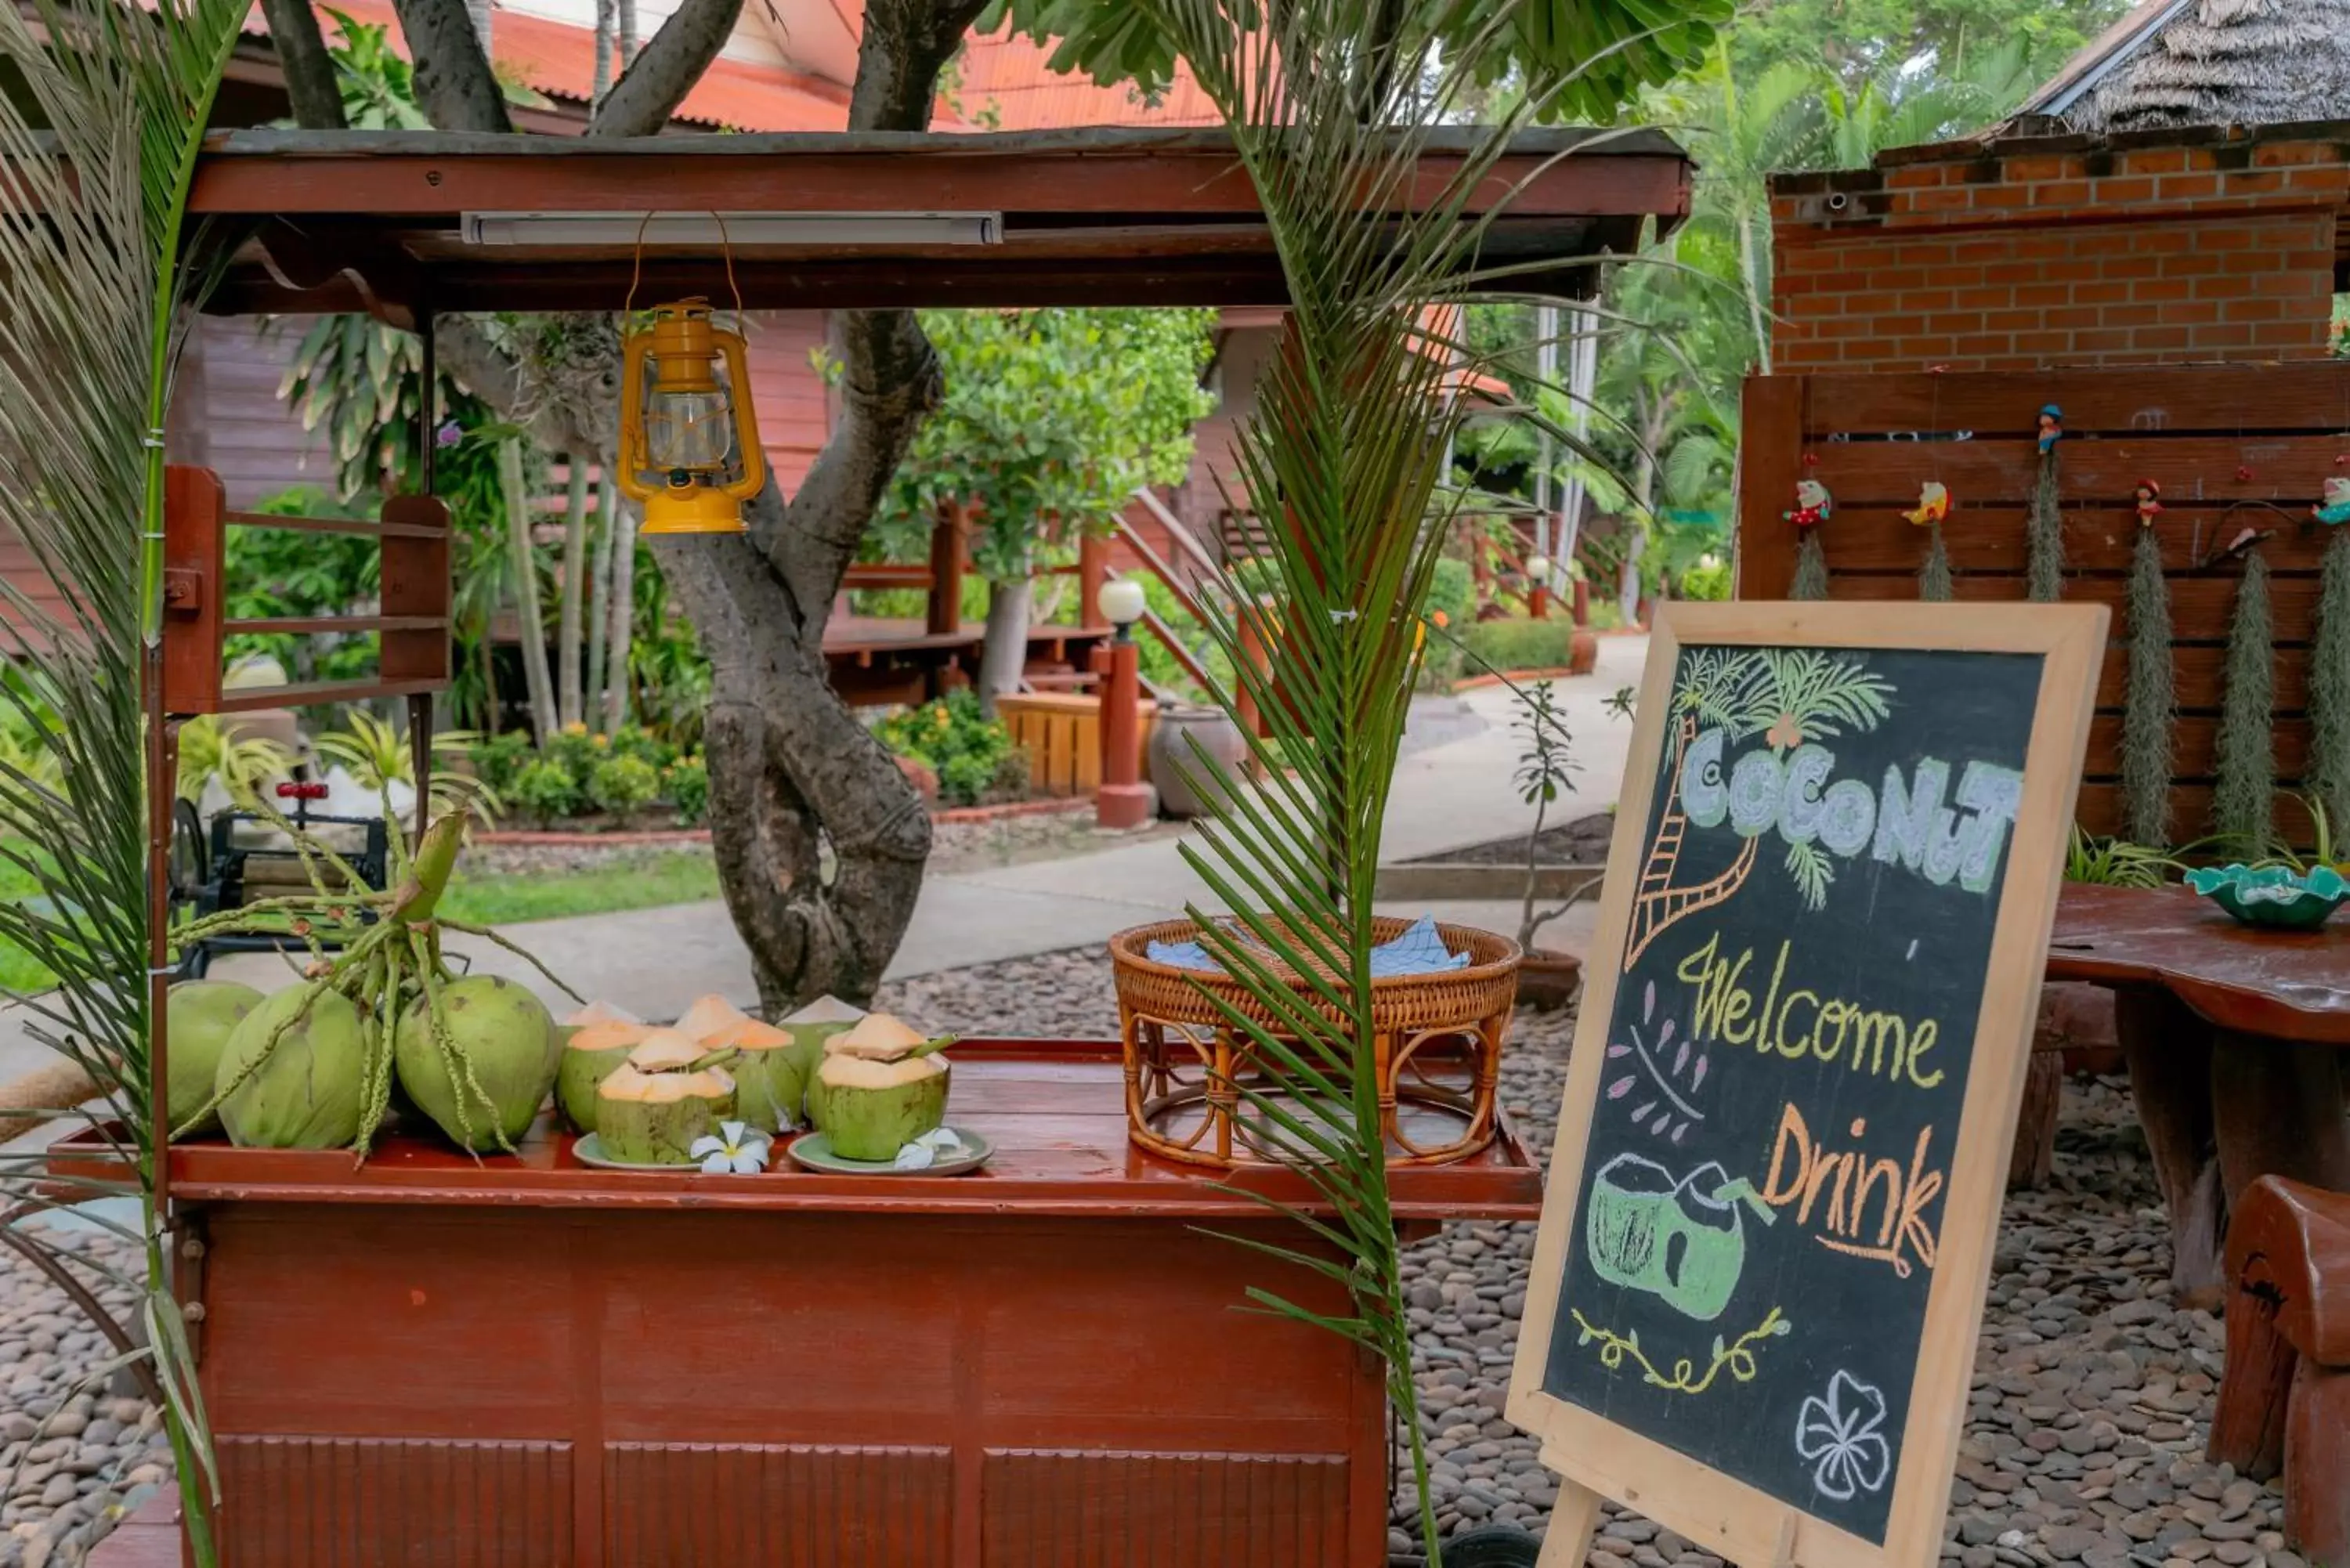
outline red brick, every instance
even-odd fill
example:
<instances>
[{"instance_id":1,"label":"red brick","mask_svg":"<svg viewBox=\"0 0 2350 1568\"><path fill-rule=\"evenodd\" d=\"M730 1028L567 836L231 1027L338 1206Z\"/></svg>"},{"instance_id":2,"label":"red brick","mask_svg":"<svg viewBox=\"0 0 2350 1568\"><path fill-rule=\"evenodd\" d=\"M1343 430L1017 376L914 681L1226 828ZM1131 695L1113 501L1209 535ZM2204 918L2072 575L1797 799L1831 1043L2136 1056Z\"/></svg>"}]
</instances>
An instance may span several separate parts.
<instances>
[{"instance_id":1,"label":"red brick","mask_svg":"<svg viewBox=\"0 0 2350 1568\"><path fill-rule=\"evenodd\" d=\"M2077 330L2073 336L2074 348L2085 352L2101 352L2127 349L2131 346L2132 335L2128 329L2106 328Z\"/></svg>"},{"instance_id":2,"label":"red brick","mask_svg":"<svg viewBox=\"0 0 2350 1568\"><path fill-rule=\"evenodd\" d=\"M2284 174L2279 170L2241 170L2229 172L2225 177L2224 185L2229 195L2235 196L2276 192L2284 188Z\"/></svg>"},{"instance_id":3,"label":"red brick","mask_svg":"<svg viewBox=\"0 0 2350 1568\"><path fill-rule=\"evenodd\" d=\"M2078 166L2060 154L2011 156L2003 161L2002 173L2006 182L2025 182L2062 179L2069 172L2076 170Z\"/></svg>"},{"instance_id":4,"label":"red brick","mask_svg":"<svg viewBox=\"0 0 2350 1568\"><path fill-rule=\"evenodd\" d=\"M2120 156L2120 168L2129 174L2159 174L2184 171L2189 166L2184 150L2172 148L2150 148L2127 151Z\"/></svg>"},{"instance_id":5,"label":"red brick","mask_svg":"<svg viewBox=\"0 0 2350 1568\"><path fill-rule=\"evenodd\" d=\"M2044 208L2077 207L2088 203L2091 192L2091 183L2084 178L2053 180L2032 188L2033 204Z\"/></svg>"},{"instance_id":6,"label":"red brick","mask_svg":"<svg viewBox=\"0 0 2350 1568\"><path fill-rule=\"evenodd\" d=\"M1954 306L1954 290L1945 289L1904 290L1900 297L1900 308L1906 311L1945 311Z\"/></svg>"},{"instance_id":7,"label":"red brick","mask_svg":"<svg viewBox=\"0 0 2350 1568\"><path fill-rule=\"evenodd\" d=\"M1950 166L1939 164L1913 164L1898 167L1887 171L1885 177L1885 186L1891 190L1906 190L1946 184Z\"/></svg>"},{"instance_id":8,"label":"red brick","mask_svg":"<svg viewBox=\"0 0 2350 1568\"><path fill-rule=\"evenodd\" d=\"M2025 208L2034 204L2031 187L2020 185L1983 185L1971 187L1972 206L1979 211L1996 211Z\"/></svg>"},{"instance_id":9,"label":"red brick","mask_svg":"<svg viewBox=\"0 0 2350 1568\"><path fill-rule=\"evenodd\" d=\"M2224 271L2232 256L2209 253L2189 253L2164 256L2161 260L2160 274L2166 280L2217 275Z\"/></svg>"},{"instance_id":10,"label":"red brick","mask_svg":"<svg viewBox=\"0 0 2350 1568\"><path fill-rule=\"evenodd\" d=\"M2250 322L2282 320L2288 315L2285 301L2271 298L2247 298L2241 297L2215 303L2222 313L2222 318L2230 322Z\"/></svg>"},{"instance_id":11,"label":"red brick","mask_svg":"<svg viewBox=\"0 0 2350 1568\"><path fill-rule=\"evenodd\" d=\"M2043 324L2046 328L2059 332L2082 327L2093 327L2098 324L2099 313L2097 307L2087 306L2072 306L2048 310L2043 314Z\"/></svg>"},{"instance_id":12,"label":"red brick","mask_svg":"<svg viewBox=\"0 0 2350 1568\"><path fill-rule=\"evenodd\" d=\"M2186 300L2191 296L2192 289L2189 280L2178 278L2167 278L2158 280L2146 280L2134 284L2129 296L2133 302L2143 304Z\"/></svg>"},{"instance_id":13,"label":"red brick","mask_svg":"<svg viewBox=\"0 0 2350 1568\"><path fill-rule=\"evenodd\" d=\"M2134 329L2131 335L2131 348L2137 350L2185 348L2190 344L2190 331L2185 327L2142 326Z\"/></svg>"},{"instance_id":14,"label":"red brick","mask_svg":"<svg viewBox=\"0 0 2350 1568\"><path fill-rule=\"evenodd\" d=\"M2068 281L2054 281L2020 286L2013 290L2014 302L2020 306L2047 306L2069 303L2074 285Z\"/></svg>"},{"instance_id":15,"label":"red brick","mask_svg":"<svg viewBox=\"0 0 2350 1568\"><path fill-rule=\"evenodd\" d=\"M2249 327L2251 341L2262 346L2296 346L2307 344L2324 345L2327 323L2323 320L2311 320L2303 322L2253 323Z\"/></svg>"},{"instance_id":16,"label":"red brick","mask_svg":"<svg viewBox=\"0 0 2350 1568\"><path fill-rule=\"evenodd\" d=\"M1920 189L1904 192L1895 213L1896 217L1924 214L1946 214L1965 211L1971 205L1970 192L1967 188L1941 186Z\"/></svg>"},{"instance_id":17,"label":"red brick","mask_svg":"<svg viewBox=\"0 0 2350 1568\"><path fill-rule=\"evenodd\" d=\"M2035 308L1986 311L1981 320L1984 329L1994 332L2030 332L2044 324L2045 313Z\"/></svg>"},{"instance_id":18,"label":"red brick","mask_svg":"<svg viewBox=\"0 0 2350 1568\"><path fill-rule=\"evenodd\" d=\"M2158 183L2158 199L2167 202L2196 200L2216 197L2220 193L2221 187L2220 176L2210 173L2182 173L2162 177Z\"/></svg>"},{"instance_id":19,"label":"red brick","mask_svg":"<svg viewBox=\"0 0 2350 1568\"><path fill-rule=\"evenodd\" d=\"M2336 155L2326 144L2303 141L2265 143L2252 149L2252 164L2261 168L2322 163L2334 161Z\"/></svg>"},{"instance_id":20,"label":"red brick","mask_svg":"<svg viewBox=\"0 0 2350 1568\"><path fill-rule=\"evenodd\" d=\"M2094 182L2092 201L2100 205L2116 205L2151 201L2155 195L2156 184L2151 177L2110 177Z\"/></svg>"},{"instance_id":21,"label":"red brick","mask_svg":"<svg viewBox=\"0 0 2350 1568\"><path fill-rule=\"evenodd\" d=\"M2220 302L2206 300L2183 300L2160 305L2155 314L2155 320L2165 326L2197 326L2216 323L2221 319L2221 306Z\"/></svg>"}]
</instances>

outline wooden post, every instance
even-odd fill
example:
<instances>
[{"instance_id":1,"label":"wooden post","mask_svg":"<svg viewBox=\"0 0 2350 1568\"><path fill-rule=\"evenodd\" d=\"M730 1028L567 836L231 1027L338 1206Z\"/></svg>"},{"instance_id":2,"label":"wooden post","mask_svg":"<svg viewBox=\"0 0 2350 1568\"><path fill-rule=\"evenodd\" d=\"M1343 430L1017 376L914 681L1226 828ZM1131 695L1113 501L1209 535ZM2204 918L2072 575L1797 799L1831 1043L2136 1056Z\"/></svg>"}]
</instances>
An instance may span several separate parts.
<instances>
[{"instance_id":1,"label":"wooden post","mask_svg":"<svg viewBox=\"0 0 2350 1568\"><path fill-rule=\"evenodd\" d=\"M1580 629L1590 625L1589 587L1587 580L1578 577L1572 580L1571 618L1574 625Z\"/></svg>"},{"instance_id":2,"label":"wooden post","mask_svg":"<svg viewBox=\"0 0 2350 1568\"><path fill-rule=\"evenodd\" d=\"M1078 548L1077 572L1079 589L1076 623L1084 628L1103 625L1098 593L1109 572L1108 553L1109 540L1088 532L1080 535Z\"/></svg>"},{"instance_id":3,"label":"wooden post","mask_svg":"<svg viewBox=\"0 0 2350 1568\"><path fill-rule=\"evenodd\" d=\"M1736 534L1733 539L1733 566L1737 597L1743 599L1783 599L1792 587L1796 543L1795 529L1784 515L1794 506L1795 483L1805 475L1802 462L1805 378L1755 375L1747 379L1743 397Z\"/></svg>"},{"instance_id":4,"label":"wooden post","mask_svg":"<svg viewBox=\"0 0 2350 1568\"><path fill-rule=\"evenodd\" d=\"M1147 825L1155 807L1152 786L1139 780L1139 649L1132 639L1130 627L1121 627L1116 638L1095 655L1101 674L1099 723L1102 750L1100 784L1097 792L1097 825L1102 829L1124 831Z\"/></svg>"},{"instance_id":5,"label":"wooden post","mask_svg":"<svg viewBox=\"0 0 2350 1568\"><path fill-rule=\"evenodd\" d=\"M961 630L961 596L963 564L964 508L958 502L942 506L931 537L931 576L925 630L933 637Z\"/></svg>"},{"instance_id":6,"label":"wooden post","mask_svg":"<svg viewBox=\"0 0 2350 1568\"><path fill-rule=\"evenodd\" d=\"M1248 670L1262 676L1270 666L1263 623L1263 607L1260 601L1243 607L1240 617L1240 649ZM1247 675L1235 676L1234 689L1237 722L1245 735L1257 736L1264 733L1259 707Z\"/></svg>"}]
</instances>

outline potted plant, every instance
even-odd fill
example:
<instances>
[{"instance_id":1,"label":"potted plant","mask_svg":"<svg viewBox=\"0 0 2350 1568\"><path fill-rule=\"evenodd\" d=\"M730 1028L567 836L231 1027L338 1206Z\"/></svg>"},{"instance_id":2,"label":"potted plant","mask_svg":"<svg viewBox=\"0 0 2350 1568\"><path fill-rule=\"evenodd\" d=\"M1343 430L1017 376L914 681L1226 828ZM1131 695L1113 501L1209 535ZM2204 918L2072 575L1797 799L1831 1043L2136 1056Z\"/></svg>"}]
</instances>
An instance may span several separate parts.
<instances>
[{"instance_id":1,"label":"potted plant","mask_svg":"<svg viewBox=\"0 0 2350 1568\"><path fill-rule=\"evenodd\" d=\"M1573 787L1568 776L1574 766L1569 752L1570 738L1557 716L1550 683L1536 681L1520 690L1523 710L1514 724L1528 739L1513 779L1523 799L1535 807L1535 815L1526 839L1525 875L1517 940L1523 951L1518 993L1520 1002L1541 1008L1563 1007L1575 996L1580 985L1580 961L1572 955L1535 946L1540 929L1569 909L1585 889L1577 888L1551 909L1538 909L1541 839L1550 805Z\"/></svg>"}]
</instances>

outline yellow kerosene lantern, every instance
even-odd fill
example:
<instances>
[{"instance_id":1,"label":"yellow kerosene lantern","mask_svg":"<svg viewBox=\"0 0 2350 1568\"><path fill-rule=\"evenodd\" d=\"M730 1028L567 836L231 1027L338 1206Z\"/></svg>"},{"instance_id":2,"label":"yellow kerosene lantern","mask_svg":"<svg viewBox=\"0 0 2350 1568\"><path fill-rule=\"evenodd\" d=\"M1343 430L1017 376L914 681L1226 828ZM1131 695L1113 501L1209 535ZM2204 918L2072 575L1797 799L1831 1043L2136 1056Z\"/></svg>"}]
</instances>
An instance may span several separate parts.
<instances>
[{"instance_id":1,"label":"yellow kerosene lantern","mask_svg":"<svg viewBox=\"0 0 2350 1568\"><path fill-rule=\"evenodd\" d=\"M764 486L765 471L749 391L743 338L714 325L707 299L696 296L653 307L650 326L626 336L619 489L644 507L643 534L738 534L743 531L742 506ZM723 383L716 372L722 358L726 371Z\"/></svg>"}]
</instances>

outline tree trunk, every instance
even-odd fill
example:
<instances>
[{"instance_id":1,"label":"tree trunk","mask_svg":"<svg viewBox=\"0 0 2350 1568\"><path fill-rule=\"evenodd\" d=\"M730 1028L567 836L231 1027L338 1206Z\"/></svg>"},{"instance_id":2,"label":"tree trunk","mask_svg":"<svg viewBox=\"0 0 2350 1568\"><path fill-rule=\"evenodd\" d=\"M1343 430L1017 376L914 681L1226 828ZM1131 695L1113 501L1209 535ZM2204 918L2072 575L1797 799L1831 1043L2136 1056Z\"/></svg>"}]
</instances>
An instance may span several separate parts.
<instances>
[{"instance_id":1,"label":"tree trunk","mask_svg":"<svg viewBox=\"0 0 2350 1568\"><path fill-rule=\"evenodd\" d=\"M617 734L627 722L631 680L634 581L638 519L633 503L618 507L612 522L614 560L611 572L607 639L607 666L602 727L607 734Z\"/></svg>"},{"instance_id":2,"label":"tree trunk","mask_svg":"<svg viewBox=\"0 0 2350 1568\"><path fill-rule=\"evenodd\" d=\"M543 614L538 590L530 526L529 502L519 439L508 439L499 445L499 471L506 505L510 545L515 576L515 593L526 687L538 741L543 746L559 729L546 650Z\"/></svg>"},{"instance_id":3,"label":"tree trunk","mask_svg":"<svg viewBox=\"0 0 2350 1568\"><path fill-rule=\"evenodd\" d=\"M418 99L434 126L444 130L508 133L513 130L503 90L488 62L485 30L477 31L465 0L394 0L401 32L415 64L413 78Z\"/></svg>"},{"instance_id":4,"label":"tree trunk","mask_svg":"<svg viewBox=\"0 0 2350 1568\"><path fill-rule=\"evenodd\" d=\"M263 8L278 50L290 104L297 122L311 129L339 130L348 129L335 65L322 36L308 0L264 0Z\"/></svg>"},{"instance_id":5,"label":"tree trunk","mask_svg":"<svg viewBox=\"0 0 2350 1568\"><path fill-rule=\"evenodd\" d=\"M991 581L977 691L984 715L993 719L998 696L1016 691L1024 674L1028 629L1034 597L1034 577L1024 576L1014 581Z\"/></svg>"},{"instance_id":6,"label":"tree trunk","mask_svg":"<svg viewBox=\"0 0 2350 1568\"><path fill-rule=\"evenodd\" d=\"M559 718L565 725L584 721L582 691L581 640L583 606L588 554L587 525L588 492L586 458L576 454L567 459L569 471L563 550L557 661Z\"/></svg>"},{"instance_id":7,"label":"tree trunk","mask_svg":"<svg viewBox=\"0 0 2350 1568\"><path fill-rule=\"evenodd\" d=\"M584 699L585 715L591 722L599 722L605 708L608 637L610 617L615 536L619 530L616 488L608 469L599 486L595 542L591 569L592 591L589 610Z\"/></svg>"}]
</instances>

